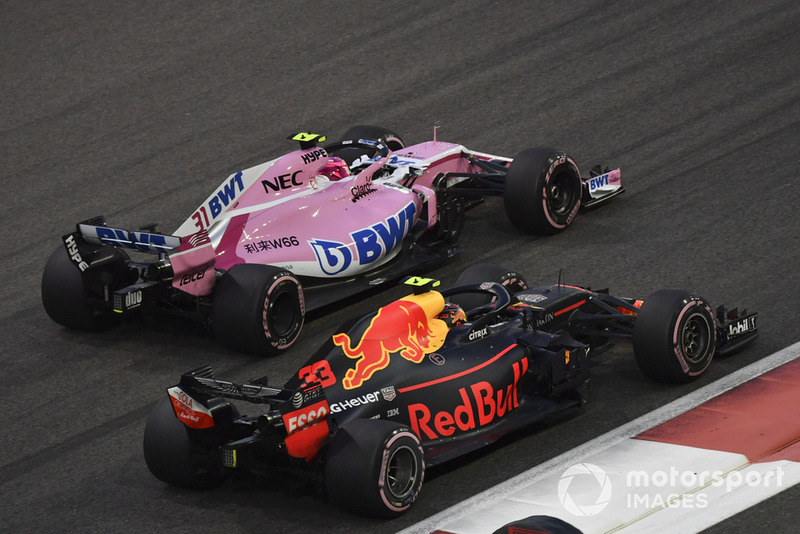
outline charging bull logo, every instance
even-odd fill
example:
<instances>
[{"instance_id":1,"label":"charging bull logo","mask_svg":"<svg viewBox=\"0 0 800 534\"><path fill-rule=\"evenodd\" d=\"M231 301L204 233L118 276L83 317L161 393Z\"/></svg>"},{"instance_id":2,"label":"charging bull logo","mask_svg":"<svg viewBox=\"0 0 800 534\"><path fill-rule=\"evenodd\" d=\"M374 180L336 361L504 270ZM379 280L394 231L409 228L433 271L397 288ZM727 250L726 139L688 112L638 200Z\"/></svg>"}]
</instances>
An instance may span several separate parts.
<instances>
[{"instance_id":1,"label":"charging bull logo","mask_svg":"<svg viewBox=\"0 0 800 534\"><path fill-rule=\"evenodd\" d=\"M378 371L387 367L390 362L391 355L399 352L400 356L414 363L420 363L426 354L433 353L443 345L448 328L445 322L436 317L444 307L443 297L434 291L423 294L410 296L382 307L372 319L357 345L353 347L351 338L346 334L337 334L333 336L333 342L342 349L347 357L358 360L354 368L348 370L342 382L345 389L354 389L359 387Z\"/></svg>"}]
</instances>

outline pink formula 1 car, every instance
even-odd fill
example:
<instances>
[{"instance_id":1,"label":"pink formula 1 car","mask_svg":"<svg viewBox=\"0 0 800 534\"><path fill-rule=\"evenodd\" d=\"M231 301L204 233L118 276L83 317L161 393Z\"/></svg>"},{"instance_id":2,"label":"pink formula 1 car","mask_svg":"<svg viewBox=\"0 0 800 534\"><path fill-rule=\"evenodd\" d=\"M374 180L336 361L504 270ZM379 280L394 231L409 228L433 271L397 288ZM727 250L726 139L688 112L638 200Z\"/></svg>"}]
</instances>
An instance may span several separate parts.
<instances>
[{"instance_id":1,"label":"pink formula 1 car","mask_svg":"<svg viewBox=\"0 0 800 534\"><path fill-rule=\"evenodd\" d=\"M565 230L580 210L594 207L623 192L619 170L594 168L585 179L574 160L561 150L543 148L528 149L511 158L472 151L460 145L435 140L407 147L396 133L376 126L356 126L347 131L338 142L322 146L326 137L305 132L291 135L299 149L257 166L235 173L223 182L171 236L155 232L154 227L135 232L107 226L102 216L78 224L51 256L42 275L42 297L45 310L55 322L68 327L87 330L110 328L123 317L158 309L194 318L208 324L219 339L241 351L258 354L276 354L290 347L299 336L307 312L321 311L338 301L419 272L459 252L458 238L466 211L491 195L503 196L507 216L523 233L552 234Z\"/></svg>"}]
</instances>

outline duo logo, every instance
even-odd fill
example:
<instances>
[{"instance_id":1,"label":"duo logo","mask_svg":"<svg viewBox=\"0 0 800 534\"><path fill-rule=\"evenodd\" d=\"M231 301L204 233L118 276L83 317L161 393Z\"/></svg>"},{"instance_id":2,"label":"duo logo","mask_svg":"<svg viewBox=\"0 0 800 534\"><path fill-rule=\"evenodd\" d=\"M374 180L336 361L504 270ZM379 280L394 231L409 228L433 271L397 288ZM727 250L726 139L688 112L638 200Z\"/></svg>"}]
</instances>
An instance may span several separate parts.
<instances>
[{"instance_id":1,"label":"duo logo","mask_svg":"<svg viewBox=\"0 0 800 534\"><path fill-rule=\"evenodd\" d=\"M441 310L445 302L439 293L431 292L426 294L413 296L401 299L381 308L373 318L355 347L352 346L353 340L345 333L333 335L334 344L341 347L346 356L357 360L355 367L347 371L342 381L344 389L354 389L359 387L378 371L387 367L390 362L391 355L399 352L400 356L414 363L420 363L426 354L433 353L443 345L448 328L445 322L435 317Z\"/></svg>"},{"instance_id":2,"label":"duo logo","mask_svg":"<svg viewBox=\"0 0 800 534\"><path fill-rule=\"evenodd\" d=\"M395 214L380 222L369 227L350 233L355 249L355 257L348 244L335 241L315 239L308 241L314 251L322 271L329 275L335 275L344 271L357 259L359 265L367 265L382 257L399 245L411 229L416 213L416 205L412 201Z\"/></svg>"}]
</instances>

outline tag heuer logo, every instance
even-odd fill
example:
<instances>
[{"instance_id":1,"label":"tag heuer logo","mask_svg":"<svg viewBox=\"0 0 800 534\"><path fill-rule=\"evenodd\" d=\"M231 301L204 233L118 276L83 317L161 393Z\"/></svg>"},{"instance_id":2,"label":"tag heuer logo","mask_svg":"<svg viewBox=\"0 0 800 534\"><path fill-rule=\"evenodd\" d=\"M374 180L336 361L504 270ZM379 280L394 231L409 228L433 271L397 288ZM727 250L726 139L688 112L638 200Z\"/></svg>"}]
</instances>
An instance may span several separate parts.
<instances>
[{"instance_id":1,"label":"tag heuer logo","mask_svg":"<svg viewBox=\"0 0 800 534\"><path fill-rule=\"evenodd\" d=\"M381 389L381 392L385 401L393 401L396 397L396 392L394 386L390 386Z\"/></svg>"}]
</instances>

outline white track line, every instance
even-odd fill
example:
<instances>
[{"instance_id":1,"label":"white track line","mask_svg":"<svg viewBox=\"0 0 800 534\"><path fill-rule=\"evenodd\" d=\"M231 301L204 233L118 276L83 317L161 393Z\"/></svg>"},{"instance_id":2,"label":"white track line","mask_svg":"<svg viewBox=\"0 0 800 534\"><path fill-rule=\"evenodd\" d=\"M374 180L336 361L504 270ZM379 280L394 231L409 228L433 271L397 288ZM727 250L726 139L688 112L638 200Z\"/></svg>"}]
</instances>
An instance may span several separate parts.
<instances>
[{"instance_id":1,"label":"white track line","mask_svg":"<svg viewBox=\"0 0 800 534\"><path fill-rule=\"evenodd\" d=\"M449 508L401 531L397 534L426 534L442 528L444 524L474 513L479 509L490 511L494 503L498 502L550 474L563 472L566 468L579 462L583 457L597 453L654 427L683 413L741 384L800 357L800 341L674 401L554 458Z\"/></svg>"}]
</instances>

